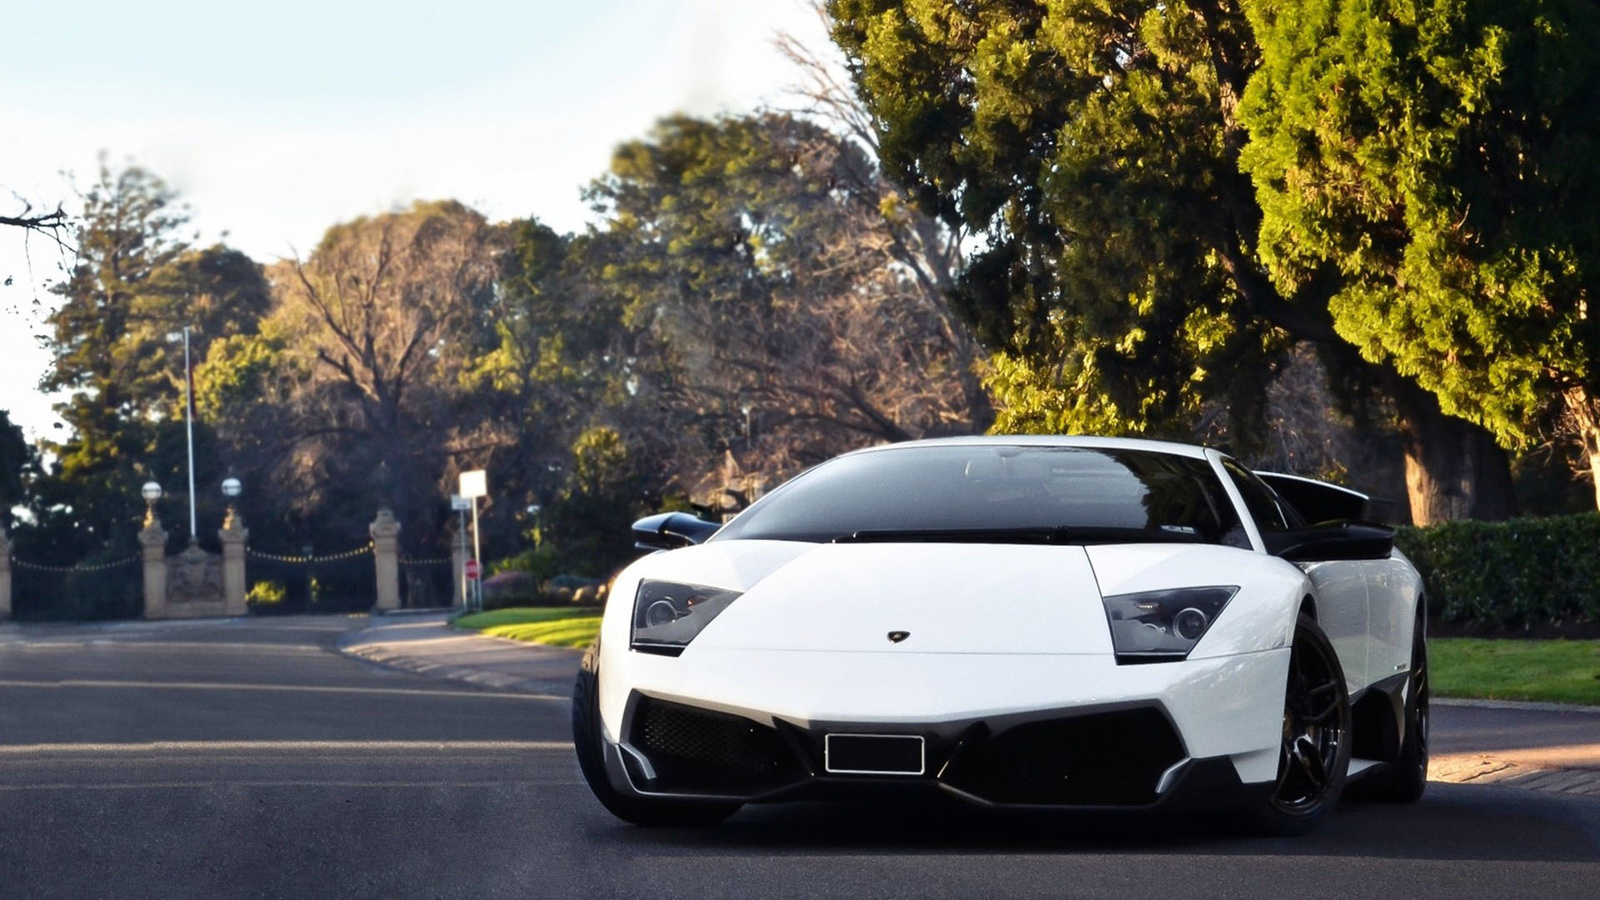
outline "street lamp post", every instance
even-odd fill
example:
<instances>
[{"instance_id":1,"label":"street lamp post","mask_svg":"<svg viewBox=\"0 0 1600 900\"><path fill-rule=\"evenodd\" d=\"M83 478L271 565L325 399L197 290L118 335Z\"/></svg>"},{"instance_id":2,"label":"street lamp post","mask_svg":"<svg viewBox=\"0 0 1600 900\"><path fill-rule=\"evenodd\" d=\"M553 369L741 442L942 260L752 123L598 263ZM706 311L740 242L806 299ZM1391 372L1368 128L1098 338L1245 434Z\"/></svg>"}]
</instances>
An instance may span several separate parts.
<instances>
[{"instance_id":1,"label":"street lamp post","mask_svg":"<svg viewBox=\"0 0 1600 900\"><path fill-rule=\"evenodd\" d=\"M155 504L162 496L163 492L161 486L153 480L142 485L141 494L148 506L144 523L145 528L151 527L155 522Z\"/></svg>"},{"instance_id":2,"label":"street lamp post","mask_svg":"<svg viewBox=\"0 0 1600 900\"><path fill-rule=\"evenodd\" d=\"M231 474L221 482L221 491L227 499L226 513L223 528L228 529L233 529L236 523L237 509L236 510L237 498L242 494L242 482L235 476Z\"/></svg>"},{"instance_id":3,"label":"street lamp post","mask_svg":"<svg viewBox=\"0 0 1600 900\"><path fill-rule=\"evenodd\" d=\"M249 614L248 587L245 557L248 534L237 511L236 501L242 492L242 482L230 472L220 485L220 491L226 499L226 510L221 529L217 533L221 542L225 611L229 616Z\"/></svg>"}]
</instances>

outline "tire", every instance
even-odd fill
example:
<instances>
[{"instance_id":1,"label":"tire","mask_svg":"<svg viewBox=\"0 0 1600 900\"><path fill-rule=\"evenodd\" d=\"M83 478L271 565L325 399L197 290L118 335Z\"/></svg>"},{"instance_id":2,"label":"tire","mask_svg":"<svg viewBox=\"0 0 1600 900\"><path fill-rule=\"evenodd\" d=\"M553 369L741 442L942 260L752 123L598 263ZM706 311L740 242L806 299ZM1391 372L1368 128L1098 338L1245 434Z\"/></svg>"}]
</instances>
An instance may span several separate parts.
<instances>
[{"instance_id":1,"label":"tire","mask_svg":"<svg viewBox=\"0 0 1600 900\"><path fill-rule=\"evenodd\" d=\"M1352 713L1345 678L1333 646L1314 619L1302 614L1297 619L1284 698L1284 722L1278 773L1271 795L1255 809L1254 820L1258 830L1269 835L1303 835L1315 829L1336 807L1348 774Z\"/></svg>"},{"instance_id":2,"label":"tire","mask_svg":"<svg viewBox=\"0 0 1600 900\"><path fill-rule=\"evenodd\" d=\"M1420 800L1426 789L1429 760L1428 738L1429 720L1429 687L1427 649L1423 622L1419 618L1414 633L1412 655L1404 709L1404 734L1398 754L1383 773L1377 774L1371 785L1371 798L1383 802L1409 804Z\"/></svg>"},{"instance_id":3,"label":"tire","mask_svg":"<svg viewBox=\"0 0 1600 900\"><path fill-rule=\"evenodd\" d=\"M574 687L572 711L573 738L580 769L592 793L606 809L619 819L640 826L702 826L716 824L736 812L742 804L729 802L680 800L628 796L616 790L609 780L604 763L604 741L598 705L598 646L592 646L586 653Z\"/></svg>"}]
</instances>

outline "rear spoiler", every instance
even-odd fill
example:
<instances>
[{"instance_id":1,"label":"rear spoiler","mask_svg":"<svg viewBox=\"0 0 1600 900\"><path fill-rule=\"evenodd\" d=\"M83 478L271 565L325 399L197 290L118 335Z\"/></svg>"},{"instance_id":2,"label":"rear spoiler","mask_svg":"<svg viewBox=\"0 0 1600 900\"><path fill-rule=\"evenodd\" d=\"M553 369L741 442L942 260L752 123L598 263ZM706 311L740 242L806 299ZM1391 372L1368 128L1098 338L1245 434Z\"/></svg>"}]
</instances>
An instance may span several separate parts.
<instances>
[{"instance_id":1,"label":"rear spoiler","mask_svg":"<svg viewBox=\"0 0 1600 900\"><path fill-rule=\"evenodd\" d=\"M1377 498L1346 487L1299 476L1259 471L1254 473L1265 482L1309 524L1333 521L1391 523L1396 503L1392 500Z\"/></svg>"}]
</instances>

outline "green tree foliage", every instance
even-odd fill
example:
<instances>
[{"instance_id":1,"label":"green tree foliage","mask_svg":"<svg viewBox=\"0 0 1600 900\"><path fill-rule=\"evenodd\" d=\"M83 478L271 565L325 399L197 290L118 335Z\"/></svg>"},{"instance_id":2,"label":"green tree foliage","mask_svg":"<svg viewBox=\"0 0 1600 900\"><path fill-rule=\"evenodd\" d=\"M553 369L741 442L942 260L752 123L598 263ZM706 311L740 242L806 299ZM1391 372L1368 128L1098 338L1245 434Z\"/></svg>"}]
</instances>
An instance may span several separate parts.
<instances>
[{"instance_id":1,"label":"green tree foliage","mask_svg":"<svg viewBox=\"0 0 1600 900\"><path fill-rule=\"evenodd\" d=\"M202 359L211 340L252 332L269 296L260 268L242 254L221 246L191 250L181 233L187 219L173 191L158 177L136 166L114 171L103 165L96 185L84 197L85 209L77 235L79 258L68 278L54 289L63 301L49 319L52 366L40 387L68 394L57 410L71 430L65 441L45 445L55 460L32 497L35 525L25 536L58 560L74 562L85 553L113 544L128 549L143 507L137 489L144 480L157 479L172 495L186 488L182 410L184 383L182 329L191 326L194 359ZM213 481L221 477L209 431L197 433L197 450Z\"/></svg>"},{"instance_id":2,"label":"green tree foliage","mask_svg":"<svg viewBox=\"0 0 1600 900\"><path fill-rule=\"evenodd\" d=\"M1312 270L1290 290L1271 280L1256 250L1262 213L1238 157L1250 137L1238 115L1239 101L1260 54L1236 0L978 0L956 4L933 0L829 0L834 39L846 54L857 89L879 128L883 166L925 208L974 235L975 251L958 285L956 301L997 356L988 381L1000 405L997 430L1074 431L1188 437L1207 403L1226 406L1231 439L1242 449L1261 431L1264 390L1293 342L1313 341L1346 367L1355 356L1333 328L1327 300L1339 282L1333 266ZM1353 373L1367 389L1380 384L1416 431L1407 451L1419 474L1412 512L1427 522L1436 496L1465 480L1425 446L1473 447L1467 424L1429 415L1424 394L1388 367L1360 368ZM1510 491L1504 456L1497 458L1500 488ZM1474 454L1456 467L1478 466Z\"/></svg>"},{"instance_id":3,"label":"green tree foliage","mask_svg":"<svg viewBox=\"0 0 1600 900\"><path fill-rule=\"evenodd\" d=\"M1205 399L1224 396L1242 421L1255 422L1269 362L1284 345L1265 313L1292 310L1289 299L1253 290L1253 204L1233 162L1244 135L1232 113L1255 52L1233 3L1080 2L1018 3L1001 0L958 5L914 0L838 0L828 5L863 98L880 125L884 165L928 208L982 236L956 296L982 336L998 352L990 381L1000 402L1000 430L1079 431L1186 436Z\"/></svg>"},{"instance_id":4,"label":"green tree foliage","mask_svg":"<svg viewBox=\"0 0 1600 900\"><path fill-rule=\"evenodd\" d=\"M1600 39L1600 10L1593 3L1469 0L1422 4L1403 0L1306 0L1248 4L1265 60L1241 112L1254 137L1242 161L1255 180L1263 209L1262 256L1279 288L1291 292L1331 265L1343 276L1331 303L1337 329L1370 360L1392 365L1436 394L1445 411L1483 423L1507 446L1527 447L1552 404L1564 404L1600 473L1600 326L1590 310L1600 269L1600 183L1600 66L1592 55Z\"/></svg>"},{"instance_id":5,"label":"green tree foliage","mask_svg":"<svg viewBox=\"0 0 1600 900\"><path fill-rule=\"evenodd\" d=\"M208 356L212 341L245 339L256 334L260 320L271 307L271 292L260 265L243 253L221 245L198 249L187 249L169 263L155 270L133 304L133 322L116 352L148 407L180 419L185 391L183 345L178 336L185 327L190 328L190 357L197 364Z\"/></svg>"},{"instance_id":6,"label":"green tree foliage","mask_svg":"<svg viewBox=\"0 0 1600 900\"><path fill-rule=\"evenodd\" d=\"M50 477L41 483L36 503L41 527L59 523L57 538L73 557L110 540L117 525L134 521L139 505L136 489L153 440L148 422L148 391L130 382L127 356L121 353L133 322L136 299L155 271L175 260L183 249L178 233L186 215L174 206L176 195L156 176L137 167L114 173L103 165L98 182L85 197L84 218L77 237L80 257L66 281L54 288L64 301L50 318L52 366L40 385L46 391L69 391L68 399L56 408L72 432L66 441L48 448L57 458Z\"/></svg>"},{"instance_id":7,"label":"green tree foliage","mask_svg":"<svg viewBox=\"0 0 1600 900\"><path fill-rule=\"evenodd\" d=\"M0 527L9 531L13 525L13 509L25 502L24 477L36 468L37 462L33 449L27 441L21 428L10 420L8 411L0 409Z\"/></svg>"},{"instance_id":8,"label":"green tree foliage","mask_svg":"<svg viewBox=\"0 0 1600 900\"><path fill-rule=\"evenodd\" d=\"M568 572L595 577L605 577L637 555L627 537L631 522L647 510L644 501L645 475L637 468L621 435L614 428L599 426L583 431L570 447L571 459L566 482L542 519L545 539L554 545Z\"/></svg>"},{"instance_id":9,"label":"green tree foliage","mask_svg":"<svg viewBox=\"0 0 1600 900\"><path fill-rule=\"evenodd\" d=\"M926 220L903 204L862 147L817 125L783 114L707 120L678 117L662 121L648 140L624 144L614 156L610 175L594 183L589 196L607 218L595 272L627 302L625 324L648 334L657 358L653 370L641 372L630 388L670 413L659 441L677 445L678 473L687 487L732 451L746 468L778 475L867 442L973 431L982 426L988 409L971 371L977 350L936 289L941 251L928 252Z\"/></svg>"},{"instance_id":10,"label":"green tree foliage","mask_svg":"<svg viewBox=\"0 0 1600 900\"><path fill-rule=\"evenodd\" d=\"M486 310L485 320L492 329L492 344L465 366L461 380L479 417L472 460L495 473L496 497L485 521L486 531L497 543L512 542L525 524L515 512L535 503L547 507L564 487L574 442L592 423L603 419L636 421L637 391L630 392L625 385L637 381L641 355L635 330L624 326L622 298L602 286L599 272L612 254L603 235L564 236L532 219L510 224L511 247L506 256L494 304Z\"/></svg>"}]
</instances>

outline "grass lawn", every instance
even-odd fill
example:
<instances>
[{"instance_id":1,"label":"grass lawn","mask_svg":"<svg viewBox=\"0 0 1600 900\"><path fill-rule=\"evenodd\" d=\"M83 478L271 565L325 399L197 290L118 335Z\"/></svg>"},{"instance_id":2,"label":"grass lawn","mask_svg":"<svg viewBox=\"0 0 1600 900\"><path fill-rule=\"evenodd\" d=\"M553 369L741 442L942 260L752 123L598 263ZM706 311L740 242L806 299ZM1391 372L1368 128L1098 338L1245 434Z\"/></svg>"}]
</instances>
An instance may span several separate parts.
<instances>
[{"instance_id":1,"label":"grass lawn","mask_svg":"<svg viewBox=\"0 0 1600 900\"><path fill-rule=\"evenodd\" d=\"M536 608L508 608L463 616L453 620L454 627L490 635L555 646L580 648L588 646L598 633L601 620L599 607L540 607Z\"/></svg>"},{"instance_id":2,"label":"grass lawn","mask_svg":"<svg viewBox=\"0 0 1600 900\"><path fill-rule=\"evenodd\" d=\"M1455 638L1437 638L1429 640L1431 688L1436 696L1509 700L1525 700L1594 705L1600 705L1600 640L1522 640Z\"/></svg>"}]
</instances>

